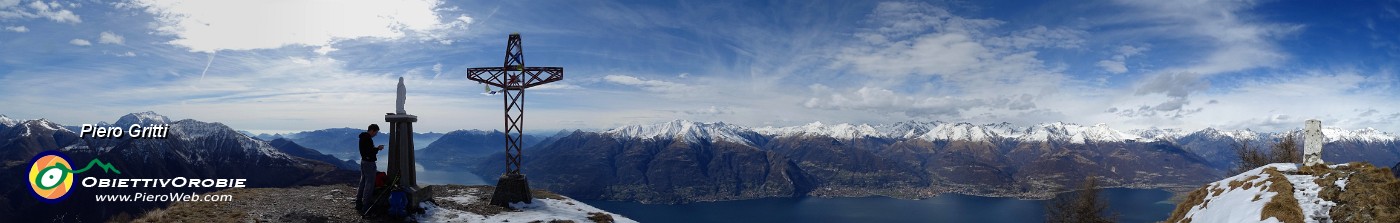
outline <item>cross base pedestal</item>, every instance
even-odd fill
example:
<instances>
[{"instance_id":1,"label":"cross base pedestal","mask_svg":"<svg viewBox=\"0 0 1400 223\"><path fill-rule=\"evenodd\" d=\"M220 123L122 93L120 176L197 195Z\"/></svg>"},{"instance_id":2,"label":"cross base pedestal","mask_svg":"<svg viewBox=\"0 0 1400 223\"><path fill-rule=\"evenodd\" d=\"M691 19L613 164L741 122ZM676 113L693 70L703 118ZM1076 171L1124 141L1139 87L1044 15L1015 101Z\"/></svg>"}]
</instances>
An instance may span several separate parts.
<instances>
[{"instance_id":1,"label":"cross base pedestal","mask_svg":"<svg viewBox=\"0 0 1400 223\"><path fill-rule=\"evenodd\" d=\"M503 175L499 178L491 199L490 204L503 207L510 208L510 204L519 202L532 203L532 196L526 179L523 174L512 174L508 173Z\"/></svg>"}]
</instances>

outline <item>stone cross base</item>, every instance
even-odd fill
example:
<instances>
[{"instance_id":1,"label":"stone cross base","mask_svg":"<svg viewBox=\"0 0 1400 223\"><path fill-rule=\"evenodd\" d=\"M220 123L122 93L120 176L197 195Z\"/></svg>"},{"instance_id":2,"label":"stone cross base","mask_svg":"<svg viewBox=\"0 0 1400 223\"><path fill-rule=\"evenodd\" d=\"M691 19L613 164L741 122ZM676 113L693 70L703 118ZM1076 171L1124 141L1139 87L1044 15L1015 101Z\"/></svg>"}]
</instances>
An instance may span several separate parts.
<instances>
[{"instance_id":1,"label":"stone cross base","mask_svg":"<svg viewBox=\"0 0 1400 223\"><path fill-rule=\"evenodd\" d=\"M523 174L504 174L499 178L491 199L490 204L503 207L510 208L510 204L522 202L527 204L532 203L532 195L529 188L527 180Z\"/></svg>"}]
</instances>

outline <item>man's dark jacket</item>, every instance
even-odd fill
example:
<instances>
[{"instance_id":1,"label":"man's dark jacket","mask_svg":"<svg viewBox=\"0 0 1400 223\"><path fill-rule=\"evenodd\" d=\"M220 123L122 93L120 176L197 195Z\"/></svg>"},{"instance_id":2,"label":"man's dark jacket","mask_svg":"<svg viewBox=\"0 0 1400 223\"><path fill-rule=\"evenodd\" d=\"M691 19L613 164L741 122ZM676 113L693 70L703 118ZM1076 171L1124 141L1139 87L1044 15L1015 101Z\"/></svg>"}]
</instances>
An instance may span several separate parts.
<instances>
[{"instance_id":1,"label":"man's dark jacket","mask_svg":"<svg viewBox=\"0 0 1400 223\"><path fill-rule=\"evenodd\" d=\"M372 137L369 132L363 132L359 134L359 150L363 161L369 161L371 162L376 161L376 155L377 151L372 139Z\"/></svg>"}]
</instances>

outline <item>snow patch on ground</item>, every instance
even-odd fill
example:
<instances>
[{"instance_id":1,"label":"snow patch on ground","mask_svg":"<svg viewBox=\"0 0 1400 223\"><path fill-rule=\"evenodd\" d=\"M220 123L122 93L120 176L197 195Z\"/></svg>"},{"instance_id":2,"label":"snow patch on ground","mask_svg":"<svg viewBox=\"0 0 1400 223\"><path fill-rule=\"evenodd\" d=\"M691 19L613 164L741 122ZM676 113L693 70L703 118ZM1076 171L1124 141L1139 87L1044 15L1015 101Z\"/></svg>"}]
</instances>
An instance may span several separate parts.
<instances>
[{"instance_id":1,"label":"snow patch on ground","mask_svg":"<svg viewBox=\"0 0 1400 223\"><path fill-rule=\"evenodd\" d=\"M1319 194L1322 189L1315 181L1317 177L1310 175L1286 175L1287 179L1292 183L1295 190L1293 195L1298 201L1304 216L1304 221L1309 223L1322 222L1331 222L1329 211L1336 203L1322 199Z\"/></svg>"},{"instance_id":2,"label":"snow patch on ground","mask_svg":"<svg viewBox=\"0 0 1400 223\"><path fill-rule=\"evenodd\" d=\"M443 198L438 198L444 201L457 203L459 204L466 205L474 203L478 201L480 199L475 196L466 195L464 196L455 196Z\"/></svg>"},{"instance_id":3,"label":"snow patch on ground","mask_svg":"<svg viewBox=\"0 0 1400 223\"><path fill-rule=\"evenodd\" d=\"M535 221L546 222L553 220L570 220L576 222L594 222L588 219L590 213L602 213L611 215L614 221L619 223L635 221L619 215L613 214L572 199L561 200L551 199L534 199L531 204L516 203L511 205L519 211L504 212L489 216L485 216L465 211L437 207L431 203L425 202L420 205L426 209L424 213L417 217L418 221L427 222L531 222ZM475 197L469 196L455 196L444 199L444 201L466 204L481 201Z\"/></svg>"},{"instance_id":4,"label":"snow patch on ground","mask_svg":"<svg viewBox=\"0 0 1400 223\"><path fill-rule=\"evenodd\" d=\"M1339 204L1323 199L1319 194L1326 188L1334 186L1345 191L1347 177L1330 182L1317 182L1321 177L1309 174L1299 173L1299 164L1289 163L1276 163L1267 165L1206 185L1205 189L1206 195L1200 203L1190 207L1182 220L1189 219L1193 222L1279 222L1279 219L1271 217L1260 221L1264 207L1280 192L1267 191L1275 186L1268 179L1272 176L1263 171L1269 168L1277 169L1293 188L1292 197L1297 200L1305 222L1313 223L1320 222L1332 222L1330 214L1331 209ZM1330 165L1333 169L1346 166L1346 164Z\"/></svg>"},{"instance_id":5,"label":"snow patch on ground","mask_svg":"<svg viewBox=\"0 0 1400 223\"><path fill-rule=\"evenodd\" d=\"M1185 216L1195 222L1281 222L1275 218L1260 220L1264 205L1279 193L1266 191L1265 187L1271 186L1272 183L1267 181L1268 176L1263 173L1264 169L1271 167L1277 168L1281 171L1287 169L1296 171L1296 166L1292 164L1270 164L1223 180L1211 183L1207 187L1207 193L1203 203L1191 207ZM1253 186L1231 188L1230 183L1234 181L1242 181ZM1216 190L1223 191L1216 194Z\"/></svg>"}]
</instances>

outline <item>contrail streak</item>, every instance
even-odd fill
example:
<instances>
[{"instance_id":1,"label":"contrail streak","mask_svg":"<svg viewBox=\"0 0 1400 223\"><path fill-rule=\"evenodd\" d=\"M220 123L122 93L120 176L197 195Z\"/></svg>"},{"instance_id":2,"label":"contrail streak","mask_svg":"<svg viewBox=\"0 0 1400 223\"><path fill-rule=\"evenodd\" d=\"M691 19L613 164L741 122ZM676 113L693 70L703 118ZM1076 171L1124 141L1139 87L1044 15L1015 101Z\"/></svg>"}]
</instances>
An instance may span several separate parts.
<instances>
[{"instance_id":1,"label":"contrail streak","mask_svg":"<svg viewBox=\"0 0 1400 223\"><path fill-rule=\"evenodd\" d=\"M199 83L201 83L201 85L204 79L205 75L212 64L212 62L216 56L217 51L214 51L210 53L206 66L201 73L201 77Z\"/></svg>"}]
</instances>

